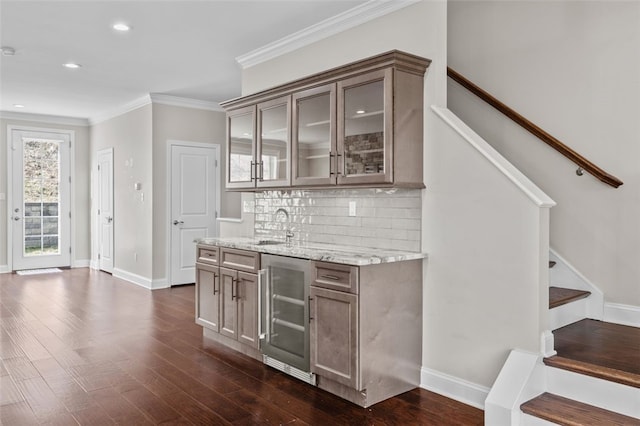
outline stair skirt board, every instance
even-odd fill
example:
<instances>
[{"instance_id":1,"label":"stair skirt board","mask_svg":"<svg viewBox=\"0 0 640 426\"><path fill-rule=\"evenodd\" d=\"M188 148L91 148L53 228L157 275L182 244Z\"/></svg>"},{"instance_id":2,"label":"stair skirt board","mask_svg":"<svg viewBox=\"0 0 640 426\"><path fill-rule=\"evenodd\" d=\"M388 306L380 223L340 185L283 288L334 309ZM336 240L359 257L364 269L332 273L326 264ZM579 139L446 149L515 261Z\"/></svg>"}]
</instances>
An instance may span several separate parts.
<instances>
[{"instance_id":1,"label":"stair skirt board","mask_svg":"<svg viewBox=\"0 0 640 426\"><path fill-rule=\"evenodd\" d=\"M550 422L546 420L524 413L522 413L520 426L557 426L557 423Z\"/></svg>"}]
</instances>

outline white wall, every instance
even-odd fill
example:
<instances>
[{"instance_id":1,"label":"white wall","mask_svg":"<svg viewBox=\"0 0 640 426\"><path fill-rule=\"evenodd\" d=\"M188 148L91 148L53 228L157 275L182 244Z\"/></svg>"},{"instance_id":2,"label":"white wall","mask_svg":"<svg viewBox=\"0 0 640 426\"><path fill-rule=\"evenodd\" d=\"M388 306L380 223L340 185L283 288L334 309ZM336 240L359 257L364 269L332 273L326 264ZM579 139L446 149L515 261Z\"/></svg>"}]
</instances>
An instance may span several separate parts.
<instances>
[{"instance_id":1,"label":"white wall","mask_svg":"<svg viewBox=\"0 0 640 426\"><path fill-rule=\"evenodd\" d=\"M640 119L640 1L517 1L453 1L449 4L448 49L449 65L602 168L624 181L624 185L617 189L604 185L589 175L576 177L576 166L453 83L449 86L449 107L502 153L559 204L551 210L551 247L603 291L608 302L640 306L640 213Z\"/></svg>"},{"instance_id":2,"label":"white wall","mask_svg":"<svg viewBox=\"0 0 640 426\"><path fill-rule=\"evenodd\" d=\"M72 242L73 252L72 265L81 265L85 266L90 258L90 225L89 210L90 204L89 169L89 126L82 126L66 125L30 120L26 113L25 120L9 119L0 119L0 193L7 194L7 185L8 181L7 170L7 129L8 125L36 128L69 130L75 132L75 143L72 147L74 160L73 169L75 179L73 185L75 209L71 212L74 219L75 231ZM0 200L0 271L7 263L7 200Z\"/></svg>"},{"instance_id":3,"label":"white wall","mask_svg":"<svg viewBox=\"0 0 640 426\"><path fill-rule=\"evenodd\" d=\"M219 206L220 215L224 217L240 217L240 193L228 192L224 191L225 168L225 153L226 117L225 113L199 109L165 105L154 103L152 108L153 134L153 239L153 279L166 279L166 246L168 242L167 231L167 178L167 148L169 140L174 140L218 144L220 148L220 154L221 206Z\"/></svg>"},{"instance_id":4,"label":"white wall","mask_svg":"<svg viewBox=\"0 0 640 426\"><path fill-rule=\"evenodd\" d=\"M95 168L97 153L100 149L114 147L114 274L119 275L125 274L130 278L149 283L152 278L152 260L153 238L152 234L153 208L152 173L153 169L152 158L152 106L149 104L119 116L91 126L91 153L92 175L95 179ZM141 191L134 189L134 183L141 183ZM96 261L96 251L94 250L92 259ZM95 219L92 214L92 225Z\"/></svg>"}]
</instances>

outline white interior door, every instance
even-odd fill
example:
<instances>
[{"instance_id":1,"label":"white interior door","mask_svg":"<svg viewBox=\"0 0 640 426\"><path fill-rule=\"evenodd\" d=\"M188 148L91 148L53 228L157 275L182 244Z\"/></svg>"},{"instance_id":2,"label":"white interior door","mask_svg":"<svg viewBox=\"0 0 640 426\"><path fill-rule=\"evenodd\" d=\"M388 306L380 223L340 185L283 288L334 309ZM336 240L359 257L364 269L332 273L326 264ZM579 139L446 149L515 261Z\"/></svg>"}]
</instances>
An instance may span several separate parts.
<instances>
[{"instance_id":1,"label":"white interior door","mask_svg":"<svg viewBox=\"0 0 640 426\"><path fill-rule=\"evenodd\" d=\"M98 192L97 196L98 200L98 259L99 269L109 273L113 272L114 261L113 257L114 253L114 229L113 174L113 147L98 151Z\"/></svg>"},{"instance_id":2,"label":"white interior door","mask_svg":"<svg viewBox=\"0 0 640 426\"><path fill-rule=\"evenodd\" d=\"M35 131L11 129L11 154L12 176L11 192L12 270L70 266L71 255L70 234L71 225L70 210L70 155L71 133Z\"/></svg>"},{"instance_id":3,"label":"white interior door","mask_svg":"<svg viewBox=\"0 0 640 426\"><path fill-rule=\"evenodd\" d=\"M170 285L177 285L195 282L195 271L196 253L194 239L204 237L216 237L217 200L219 188L217 165L218 150L216 146L206 147L199 144L172 144L170 157L171 165L170 175L171 187L170 198L171 212L170 219L171 223L170 256Z\"/></svg>"}]
</instances>

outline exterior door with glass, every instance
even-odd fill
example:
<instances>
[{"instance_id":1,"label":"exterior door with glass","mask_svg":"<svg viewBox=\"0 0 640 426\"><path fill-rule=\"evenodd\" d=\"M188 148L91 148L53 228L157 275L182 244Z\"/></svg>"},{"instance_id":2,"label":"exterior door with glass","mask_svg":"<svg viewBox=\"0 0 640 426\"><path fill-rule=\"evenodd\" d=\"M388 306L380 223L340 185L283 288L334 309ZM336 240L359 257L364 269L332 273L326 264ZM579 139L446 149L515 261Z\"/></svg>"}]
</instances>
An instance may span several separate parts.
<instances>
[{"instance_id":1,"label":"exterior door with glass","mask_svg":"<svg viewBox=\"0 0 640 426\"><path fill-rule=\"evenodd\" d=\"M12 270L18 270L66 266L70 266L71 255L70 236L71 221L70 214L70 154L71 132L50 132L12 129L11 145L12 183L11 203L12 243Z\"/></svg>"}]
</instances>

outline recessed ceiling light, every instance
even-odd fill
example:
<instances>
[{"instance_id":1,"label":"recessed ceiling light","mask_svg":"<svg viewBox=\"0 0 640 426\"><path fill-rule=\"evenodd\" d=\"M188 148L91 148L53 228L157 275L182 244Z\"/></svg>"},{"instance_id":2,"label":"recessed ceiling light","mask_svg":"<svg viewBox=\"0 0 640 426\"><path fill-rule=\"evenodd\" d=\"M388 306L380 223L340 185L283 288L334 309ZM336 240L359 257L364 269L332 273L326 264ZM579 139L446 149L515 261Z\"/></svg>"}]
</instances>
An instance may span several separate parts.
<instances>
[{"instance_id":1,"label":"recessed ceiling light","mask_svg":"<svg viewBox=\"0 0 640 426\"><path fill-rule=\"evenodd\" d=\"M363 114L367 111L363 110L357 110L356 113L359 114Z\"/></svg>"},{"instance_id":2,"label":"recessed ceiling light","mask_svg":"<svg viewBox=\"0 0 640 426\"><path fill-rule=\"evenodd\" d=\"M64 67L71 69L76 69L81 67L81 65L76 63L70 63L72 62L63 64Z\"/></svg>"},{"instance_id":3,"label":"recessed ceiling light","mask_svg":"<svg viewBox=\"0 0 640 426\"><path fill-rule=\"evenodd\" d=\"M0 51L1 51L3 56L14 56L15 54L15 49L11 47L7 46L2 46L1 48L0 46Z\"/></svg>"},{"instance_id":4,"label":"recessed ceiling light","mask_svg":"<svg viewBox=\"0 0 640 426\"><path fill-rule=\"evenodd\" d=\"M16 108L24 108L25 106L26 105L18 104L14 104L12 105Z\"/></svg>"},{"instance_id":5,"label":"recessed ceiling light","mask_svg":"<svg viewBox=\"0 0 640 426\"><path fill-rule=\"evenodd\" d=\"M132 27L127 24L120 22L119 23L115 23L112 27L113 29L117 31L124 32L130 31L131 28Z\"/></svg>"}]
</instances>

